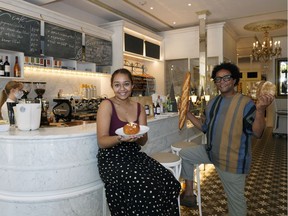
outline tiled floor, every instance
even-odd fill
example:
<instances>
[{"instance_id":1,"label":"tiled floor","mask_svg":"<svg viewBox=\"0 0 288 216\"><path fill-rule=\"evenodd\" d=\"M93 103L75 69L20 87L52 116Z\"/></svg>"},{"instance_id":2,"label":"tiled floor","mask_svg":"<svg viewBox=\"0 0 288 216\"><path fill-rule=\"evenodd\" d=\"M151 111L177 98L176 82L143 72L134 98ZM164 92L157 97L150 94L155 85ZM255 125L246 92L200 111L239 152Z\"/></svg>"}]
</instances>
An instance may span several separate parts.
<instances>
[{"instance_id":1,"label":"tiled floor","mask_svg":"<svg viewBox=\"0 0 288 216\"><path fill-rule=\"evenodd\" d=\"M246 194L248 209L248 216L287 216L287 138L272 136L272 128L267 128L261 140L253 140L253 154L252 169L246 181ZM202 208L203 216L221 216L227 214L227 205L225 195L220 181L213 165L206 165L204 170L201 174L201 180ZM199 215L198 208L191 208L181 207L181 216L190 216Z\"/></svg>"}]
</instances>

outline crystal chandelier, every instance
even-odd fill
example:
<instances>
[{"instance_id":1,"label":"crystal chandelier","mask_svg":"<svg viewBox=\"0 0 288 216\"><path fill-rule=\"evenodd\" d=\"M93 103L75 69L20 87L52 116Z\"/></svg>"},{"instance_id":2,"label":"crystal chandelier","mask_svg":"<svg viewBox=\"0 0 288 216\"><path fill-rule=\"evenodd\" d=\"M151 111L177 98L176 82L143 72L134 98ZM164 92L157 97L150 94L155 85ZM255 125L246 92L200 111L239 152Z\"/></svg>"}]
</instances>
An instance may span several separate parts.
<instances>
[{"instance_id":1,"label":"crystal chandelier","mask_svg":"<svg viewBox=\"0 0 288 216\"><path fill-rule=\"evenodd\" d=\"M253 43L252 56L255 61L267 62L273 58L274 57L278 57L282 54L281 53L280 41L275 41L274 44L272 38L270 38L268 30L269 31L270 31L282 28L286 26L287 26L287 20L279 19L274 19L270 20L267 20L255 22L245 25L244 28L245 30L257 32L264 32L264 36L262 44L255 35L256 42Z\"/></svg>"},{"instance_id":2,"label":"crystal chandelier","mask_svg":"<svg viewBox=\"0 0 288 216\"><path fill-rule=\"evenodd\" d=\"M254 61L260 61L267 62L273 58L271 57L279 57L281 54L281 50L282 50L280 46L280 41L275 41L274 44L272 40L269 36L269 33L266 29L264 33L264 38L262 44L259 41L257 37L256 38L256 42L253 43L252 56Z\"/></svg>"}]
</instances>

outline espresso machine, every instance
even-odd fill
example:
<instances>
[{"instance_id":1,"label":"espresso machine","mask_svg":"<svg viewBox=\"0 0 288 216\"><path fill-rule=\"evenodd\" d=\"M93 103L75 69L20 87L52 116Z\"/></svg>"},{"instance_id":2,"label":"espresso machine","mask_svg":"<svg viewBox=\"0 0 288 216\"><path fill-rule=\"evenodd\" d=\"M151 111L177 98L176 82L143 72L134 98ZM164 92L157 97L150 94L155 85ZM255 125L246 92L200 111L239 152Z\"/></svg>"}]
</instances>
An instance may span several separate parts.
<instances>
[{"instance_id":1,"label":"espresso machine","mask_svg":"<svg viewBox=\"0 0 288 216\"><path fill-rule=\"evenodd\" d=\"M36 99L35 97L35 102L37 102L41 103L41 121L40 125L49 125L49 120L48 122L47 114L49 106L49 102L48 100L43 98L43 96L46 90L46 82L33 82L33 87L34 91L37 95Z\"/></svg>"},{"instance_id":2,"label":"espresso machine","mask_svg":"<svg viewBox=\"0 0 288 216\"><path fill-rule=\"evenodd\" d=\"M63 120L64 122L68 122L72 120L96 120L97 111L99 106L101 102L104 98L91 98L89 99L85 98L79 99L81 98L73 97L73 96L68 99L69 98L57 98L52 100L57 103L53 108L52 110L55 117L56 122L60 121L58 120Z\"/></svg>"},{"instance_id":3,"label":"espresso machine","mask_svg":"<svg viewBox=\"0 0 288 216\"><path fill-rule=\"evenodd\" d=\"M55 117L55 121L57 122L61 119L65 122L70 122L72 118L72 108L71 103L69 99L61 98L53 99L53 101L57 103L53 108L52 111Z\"/></svg>"}]
</instances>

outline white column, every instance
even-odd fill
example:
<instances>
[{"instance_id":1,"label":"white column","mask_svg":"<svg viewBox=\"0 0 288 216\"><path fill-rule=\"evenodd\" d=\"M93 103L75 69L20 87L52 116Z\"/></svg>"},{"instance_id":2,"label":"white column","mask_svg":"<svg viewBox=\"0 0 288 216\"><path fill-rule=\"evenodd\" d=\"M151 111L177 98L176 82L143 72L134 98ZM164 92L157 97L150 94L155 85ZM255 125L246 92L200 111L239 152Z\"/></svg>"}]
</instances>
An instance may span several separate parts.
<instances>
[{"instance_id":1,"label":"white column","mask_svg":"<svg viewBox=\"0 0 288 216\"><path fill-rule=\"evenodd\" d=\"M199 66L200 80L200 84L199 93L200 95L202 87L206 92L206 85L208 77L207 66L207 43L206 24L206 19L209 14L210 16L210 12L206 10L202 11L196 12L198 16L199 20Z\"/></svg>"}]
</instances>

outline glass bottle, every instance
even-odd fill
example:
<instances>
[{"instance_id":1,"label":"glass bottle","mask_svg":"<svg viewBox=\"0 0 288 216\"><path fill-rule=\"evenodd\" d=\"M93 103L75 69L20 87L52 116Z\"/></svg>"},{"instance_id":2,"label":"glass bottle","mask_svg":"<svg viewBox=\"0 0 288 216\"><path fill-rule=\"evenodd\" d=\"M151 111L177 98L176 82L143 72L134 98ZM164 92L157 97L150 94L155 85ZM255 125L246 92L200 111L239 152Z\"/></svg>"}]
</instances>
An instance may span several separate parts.
<instances>
[{"instance_id":1,"label":"glass bottle","mask_svg":"<svg viewBox=\"0 0 288 216\"><path fill-rule=\"evenodd\" d=\"M2 58L2 56L0 56L0 76L5 76L4 71L4 64Z\"/></svg>"},{"instance_id":2,"label":"glass bottle","mask_svg":"<svg viewBox=\"0 0 288 216\"><path fill-rule=\"evenodd\" d=\"M18 61L18 56L15 57L14 72L14 76L17 77L21 77L21 72L20 67Z\"/></svg>"},{"instance_id":3,"label":"glass bottle","mask_svg":"<svg viewBox=\"0 0 288 216\"><path fill-rule=\"evenodd\" d=\"M11 68L10 70L10 64L8 60L8 56L6 56L6 59L4 63L4 73L6 77L10 77L10 72Z\"/></svg>"},{"instance_id":4,"label":"glass bottle","mask_svg":"<svg viewBox=\"0 0 288 216\"><path fill-rule=\"evenodd\" d=\"M156 108L156 114L159 115L160 115L161 111L161 107L160 106L159 101L157 101Z\"/></svg>"},{"instance_id":5,"label":"glass bottle","mask_svg":"<svg viewBox=\"0 0 288 216\"><path fill-rule=\"evenodd\" d=\"M149 105L145 105L145 112L148 117L150 114L150 110Z\"/></svg>"}]
</instances>

